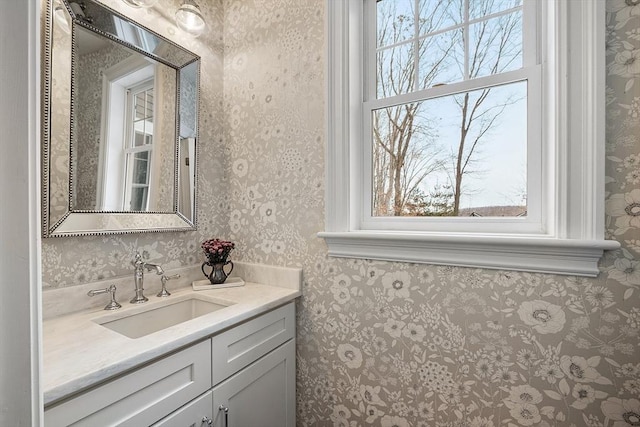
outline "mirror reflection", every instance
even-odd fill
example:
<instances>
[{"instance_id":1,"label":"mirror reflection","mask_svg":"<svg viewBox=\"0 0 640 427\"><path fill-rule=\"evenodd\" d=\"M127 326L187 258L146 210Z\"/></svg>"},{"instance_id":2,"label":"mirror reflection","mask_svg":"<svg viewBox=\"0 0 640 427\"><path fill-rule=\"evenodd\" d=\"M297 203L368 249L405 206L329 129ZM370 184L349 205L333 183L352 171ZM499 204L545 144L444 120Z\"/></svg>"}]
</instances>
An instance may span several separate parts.
<instances>
[{"instance_id":1,"label":"mirror reflection","mask_svg":"<svg viewBox=\"0 0 640 427\"><path fill-rule=\"evenodd\" d=\"M176 70L108 39L99 37L95 33L78 26L75 40L77 49L75 107L77 111L76 146L77 162L73 162L72 176L77 177L72 209L77 210L120 211L169 211L173 209L173 195L175 160Z\"/></svg>"},{"instance_id":2,"label":"mirror reflection","mask_svg":"<svg viewBox=\"0 0 640 427\"><path fill-rule=\"evenodd\" d=\"M43 127L43 236L58 236L194 229L196 208L196 167L199 70L199 57L93 0L49 0L47 18L48 38L45 42L45 101Z\"/></svg>"}]
</instances>

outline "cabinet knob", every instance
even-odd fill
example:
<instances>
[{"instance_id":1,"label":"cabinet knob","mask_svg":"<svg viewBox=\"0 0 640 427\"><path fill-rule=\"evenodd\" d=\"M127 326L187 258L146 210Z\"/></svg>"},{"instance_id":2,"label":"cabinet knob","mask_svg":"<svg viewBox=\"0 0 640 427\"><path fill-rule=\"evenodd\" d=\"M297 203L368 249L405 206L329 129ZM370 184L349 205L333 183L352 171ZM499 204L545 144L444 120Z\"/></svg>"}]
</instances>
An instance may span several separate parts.
<instances>
[{"instance_id":1,"label":"cabinet knob","mask_svg":"<svg viewBox=\"0 0 640 427\"><path fill-rule=\"evenodd\" d=\"M229 414L229 408L223 405L220 405L218 409L220 410L218 411L222 411L224 412L224 416L225 422L224 427L228 427L229 425L228 412Z\"/></svg>"},{"instance_id":2,"label":"cabinet knob","mask_svg":"<svg viewBox=\"0 0 640 427\"><path fill-rule=\"evenodd\" d=\"M212 426L213 424L213 420L205 416L205 417L202 418L202 424L204 424L208 426Z\"/></svg>"}]
</instances>

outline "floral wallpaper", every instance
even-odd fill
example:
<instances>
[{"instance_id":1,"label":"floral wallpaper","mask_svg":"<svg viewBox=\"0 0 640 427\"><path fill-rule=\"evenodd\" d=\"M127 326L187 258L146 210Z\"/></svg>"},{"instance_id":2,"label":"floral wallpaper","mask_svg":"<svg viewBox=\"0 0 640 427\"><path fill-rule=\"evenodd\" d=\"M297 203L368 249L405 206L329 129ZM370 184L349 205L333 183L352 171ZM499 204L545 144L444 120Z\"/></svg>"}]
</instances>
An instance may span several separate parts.
<instances>
[{"instance_id":1,"label":"floral wallpaper","mask_svg":"<svg viewBox=\"0 0 640 427\"><path fill-rule=\"evenodd\" d=\"M43 249L45 280L51 286L67 286L98 278L130 273L129 254L134 247L141 246L147 256L174 266L200 263L198 242L213 235L233 239L238 246L231 257L246 261L300 267L304 270L303 296L298 303L297 424L301 426L435 426L439 427L542 426L624 427L640 425L640 79L640 4L635 0L607 0L607 106L606 235L620 241L623 247L602 259L600 276L596 279L464 268L328 258L325 243L315 235L324 228L324 0L224 0L224 4L201 2L211 32L224 27L224 48L221 34L207 34L197 47L204 58L200 172L200 230L194 233L47 240Z\"/></svg>"},{"instance_id":2,"label":"floral wallpaper","mask_svg":"<svg viewBox=\"0 0 640 427\"><path fill-rule=\"evenodd\" d=\"M229 155L230 237L240 245L236 255L250 261L303 267L305 278L303 296L298 306L298 336L297 421L300 426L519 426L640 426L640 260L640 140L640 5L634 1L608 1L607 21L609 28L607 52L607 235L620 240L624 249L608 254L597 279L449 267L327 258L324 242L315 235L324 228L324 113L324 2L295 0L226 0L225 5L225 138Z\"/></svg>"}]
</instances>

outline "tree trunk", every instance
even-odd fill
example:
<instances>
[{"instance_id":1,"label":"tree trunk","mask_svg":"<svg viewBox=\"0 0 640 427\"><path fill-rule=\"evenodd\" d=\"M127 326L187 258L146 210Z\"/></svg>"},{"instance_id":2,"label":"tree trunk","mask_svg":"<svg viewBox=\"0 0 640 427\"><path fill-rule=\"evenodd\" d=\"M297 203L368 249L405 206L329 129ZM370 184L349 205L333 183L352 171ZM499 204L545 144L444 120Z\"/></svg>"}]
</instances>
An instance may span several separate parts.
<instances>
[{"instance_id":1,"label":"tree trunk","mask_svg":"<svg viewBox=\"0 0 640 427\"><path fill-rule=\"evenodd\" d=\"M463 164L464 151L468 128L466 123L469 98L469 93L465 93L464 102L462 108L462 112L460 132L460 139L456 162L455 174L454 197L453 209L452 216L458 216L460 203L462 183L463 175L464 175Z\"/></svg>"},{"instance_id":2,"label":"tree trunk","mask_svg":"<svg viewBox=\"0 0 640 427\"><path fill-rule=\"evenodd\" d=\"M395 160L396 165L393 178L394 180L393 184L394 188L394 216L401 216L403 208L403 195L401 182L402 172L402 162L399 158Z\"/></svg>"}]
</instances>

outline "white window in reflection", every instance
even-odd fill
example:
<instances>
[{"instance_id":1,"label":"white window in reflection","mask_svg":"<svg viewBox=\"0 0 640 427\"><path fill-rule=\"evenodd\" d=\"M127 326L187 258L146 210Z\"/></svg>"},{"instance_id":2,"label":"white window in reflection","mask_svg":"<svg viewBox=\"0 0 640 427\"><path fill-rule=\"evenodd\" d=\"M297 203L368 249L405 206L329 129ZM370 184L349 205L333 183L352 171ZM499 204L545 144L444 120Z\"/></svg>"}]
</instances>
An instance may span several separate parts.
<instances>
[{"instance_id":1,"label":"white window in reflection","mask_svg":"<svg viewBox=\"0 0 640 427\"><path fill-rule=\"evenodd\" d=\"M124 206L122 210L135 211L147 211L149 202L149 192L151 171L153 143L154 97L153 78L127 90L127 121L126 126L127 132L124 153L126 169Z\"/></svg>"},{"instance_id":2,"label":"white window in reflection","mask_svg":"<svg viewBox=\"0 0 640 427\"><path fill-rule=\"evenodd\" d=\"M154 65L144 58L138 56L129 58L115 65L103 73L103 113L101 137L102 141L99 165L98 210L117 211L149 211L149 206L156 202L150 190L156 172L152 167L160 150L154 150L154 137L158 137L154 131L156 96L154 88L156 79Z\"/></svg>"}]
</instances>

